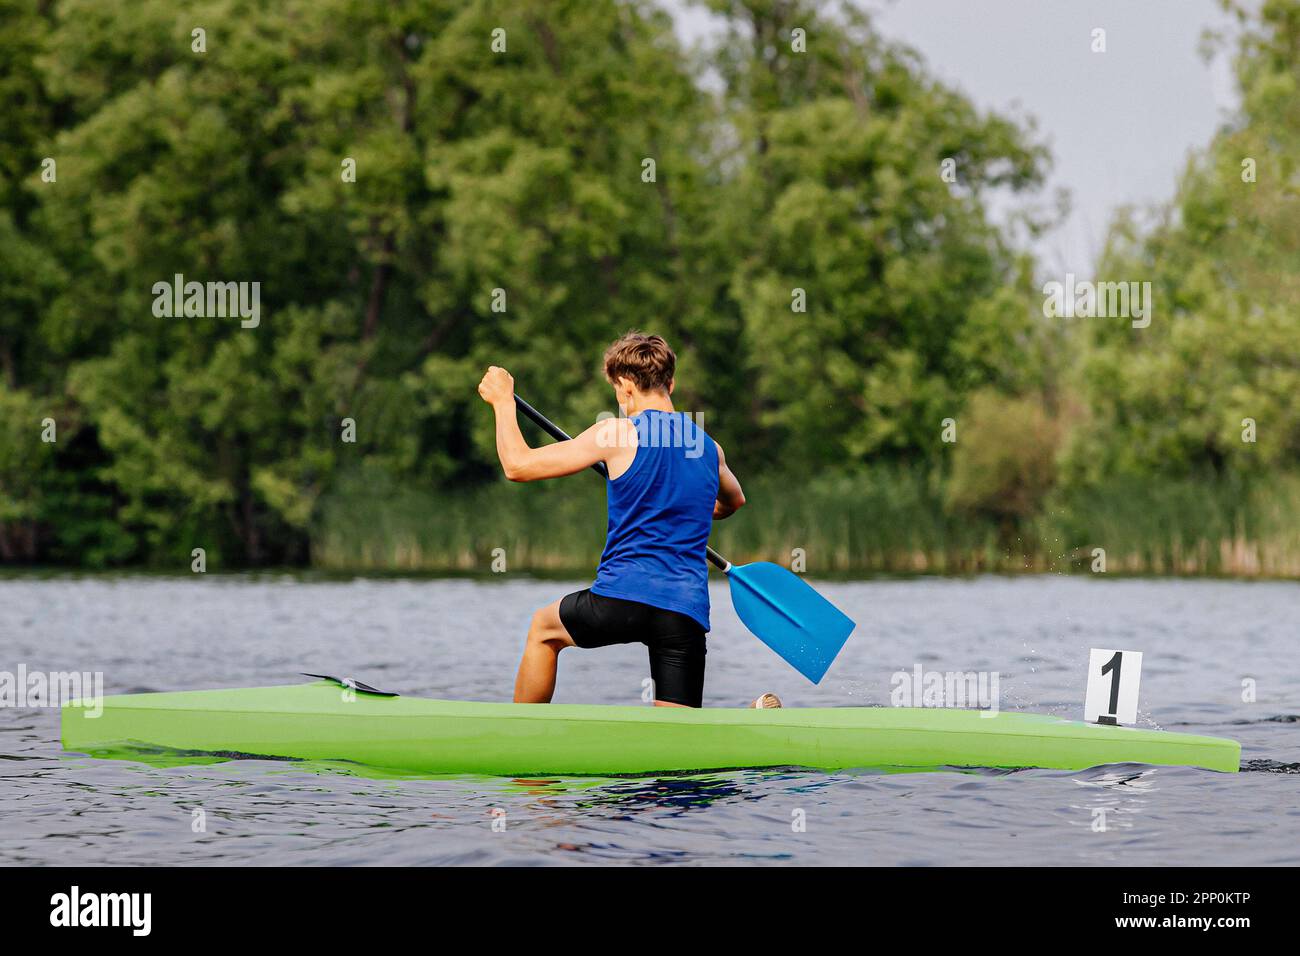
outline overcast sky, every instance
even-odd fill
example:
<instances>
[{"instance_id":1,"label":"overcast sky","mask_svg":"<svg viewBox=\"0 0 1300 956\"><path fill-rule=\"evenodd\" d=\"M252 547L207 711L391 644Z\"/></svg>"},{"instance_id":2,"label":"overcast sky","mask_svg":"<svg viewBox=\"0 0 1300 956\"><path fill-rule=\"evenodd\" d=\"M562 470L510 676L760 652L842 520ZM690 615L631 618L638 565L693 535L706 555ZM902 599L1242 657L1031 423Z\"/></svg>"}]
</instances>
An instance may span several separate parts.
<instances>
[{"instance_id":1,"label":"overcast sky","mask_svg":"<svg viewBox=\"0 0 1300 956\"><path fill-rule=\"evenodd\" d=\"M862 0L860 5L873 12L882 35L917 49L934 75L965 92L980 109L1034 115L1053 155L1053 172L1045 198L1059 186L1070 190L1073 212L1065 225L1035 247L1045 267L1056 273L1090 274L1113 209L1124 204L1148 205L1169 199L1190 150L1205 147L1235 102L1230 67L1222 56L1207 64L1198 52L1203 29L1227 24L1216 0ZM715 29L711 15L685 0L664 0L687 42L705 37ZM1098 27L1106 29L1107 53L1091 52L1091 32Z\"/></svg>"}]
</instances>

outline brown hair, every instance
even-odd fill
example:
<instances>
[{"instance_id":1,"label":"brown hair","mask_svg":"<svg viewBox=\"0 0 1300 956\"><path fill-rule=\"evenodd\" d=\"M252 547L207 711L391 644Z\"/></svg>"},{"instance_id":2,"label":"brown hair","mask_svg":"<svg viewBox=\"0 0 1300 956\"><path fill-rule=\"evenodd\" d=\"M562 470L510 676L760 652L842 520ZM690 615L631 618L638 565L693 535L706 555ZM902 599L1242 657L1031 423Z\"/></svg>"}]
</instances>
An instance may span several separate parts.
<instances>
[{"instance_id":1,"label":"brown hair","mask_svg":"<svg viewBox=\"0 0 1300 956\"><path fill-rule=\"evenodd\" d=\"M604 369L607 379L612 383L621 378L629 379L641 392L660 390L666 392L675 375L676 356L665 340L659 335L647 335L638 331L629 331L612 344L606 351L604 357Z\"/></svg>"}]
</instances>

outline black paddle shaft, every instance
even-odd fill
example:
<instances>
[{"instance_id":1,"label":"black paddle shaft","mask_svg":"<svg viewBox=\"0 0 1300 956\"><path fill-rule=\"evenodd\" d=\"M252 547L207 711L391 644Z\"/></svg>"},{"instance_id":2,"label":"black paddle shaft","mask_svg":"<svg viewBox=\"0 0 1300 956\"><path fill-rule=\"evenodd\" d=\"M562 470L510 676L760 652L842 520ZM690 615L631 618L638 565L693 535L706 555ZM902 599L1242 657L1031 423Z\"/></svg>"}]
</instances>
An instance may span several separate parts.
<instances>
[{"instance_id":1,"label":"black paddle shaft","mask_svg":"<svg viewBox=\"0 0 1300 956\"><path fill-rule=\"evenodd\" d=\"M527 417L545 432L558 441L569 441L571 437L532 406L516 394L514 399L518 407L523 413ZM711 547L706 546L706 554L709 561L716 567L725 572L731 567L730 563ZM602 460L590 466L601 476L608 479L608 469Z\"/></svg>"}]
</instances>

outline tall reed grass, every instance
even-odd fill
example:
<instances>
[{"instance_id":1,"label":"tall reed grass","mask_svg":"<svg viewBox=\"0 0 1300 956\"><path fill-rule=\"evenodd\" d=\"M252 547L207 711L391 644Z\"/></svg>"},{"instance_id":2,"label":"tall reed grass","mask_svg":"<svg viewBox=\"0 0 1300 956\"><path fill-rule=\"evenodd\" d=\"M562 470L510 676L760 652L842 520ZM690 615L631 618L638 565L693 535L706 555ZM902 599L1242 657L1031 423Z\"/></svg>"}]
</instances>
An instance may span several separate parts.
<instances>
[{"instance_id":1,"label":"tall reed grass","mask_svg":"<svg viewBox=\"0 0 1300 956\"><path fill-rule=\"evenodd\" d=\"M1103 549L1109 573L1300 578L1300 475L1286 475L1248 482L1238 479L1158 481L1115 480L1106 485L1053 494L1040 515L1013 525L989 516L953 514L945 506L942 486L934 477L905 469L879 469L852 474L776 477L746 483L749 505L733 519L716 524L712 544L734 561L770 560L789 566L802 555L808 574L939 573L1086 571L1093 567L1095 549ZM325 501L313 541L312 564L329 570L381 572L489 572L495 557L511 570L589 575L599 558L605 531L604 491L599 481L576 475L570 480L524 485L501 483L475 490L446 493L389 486L358 478L346 481Z\"/></svg>"}]
</instances>

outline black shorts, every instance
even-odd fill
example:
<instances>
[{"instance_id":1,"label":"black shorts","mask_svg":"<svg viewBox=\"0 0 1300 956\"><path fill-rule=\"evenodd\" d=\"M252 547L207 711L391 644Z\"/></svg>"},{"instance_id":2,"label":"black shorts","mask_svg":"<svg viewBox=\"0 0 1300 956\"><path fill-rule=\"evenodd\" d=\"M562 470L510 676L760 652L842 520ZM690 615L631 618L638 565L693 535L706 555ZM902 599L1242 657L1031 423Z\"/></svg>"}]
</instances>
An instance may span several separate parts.
<instances>
[{"instance_id":1,"label":"black shorts","mask_svg":"<svg viewBox=\"0 0 1300 956\"><path fill-rule=\"evenodd\" d=\"M697 621L686 615L633 601L598 595L587 589L564 596L559 605L559 618L578 647L589 648L630 643L643 643L648 647L650 667L656 700L694 707L702 707L706 645L705 630Z\"/></svg>"}]
</instances>

